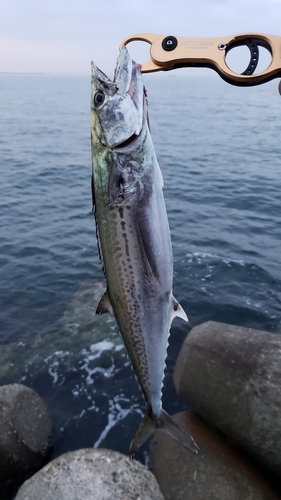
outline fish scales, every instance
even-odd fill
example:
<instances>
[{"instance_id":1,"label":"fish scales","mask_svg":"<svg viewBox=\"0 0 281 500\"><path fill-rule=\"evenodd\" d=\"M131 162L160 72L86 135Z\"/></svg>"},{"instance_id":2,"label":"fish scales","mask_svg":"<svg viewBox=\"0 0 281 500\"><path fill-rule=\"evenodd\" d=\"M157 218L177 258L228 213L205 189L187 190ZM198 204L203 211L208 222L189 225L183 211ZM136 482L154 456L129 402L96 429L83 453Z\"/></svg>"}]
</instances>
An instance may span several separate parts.
<instances>
[{"instance_id":1,"label":"fish scales","mask_svg":"<svg viewBox=\"0 0 281 500\"><path fill-rule=\"evenodd\" d=\"M150 199L145 192L141 199L137 198L127 206L117 208L110 206L107 202L107 192L102 206L108 205L102 212L98 220L100 241L106 241L106 250L103 254L105 273L112 277L112 284L109 290L110 299L114 310L122 308L122 314L117 314L116 318L126 346L134 367L138 366L138 372L141 372L138 378L143 390L147 402L152 406L155 413L160 417L160 408L156 408L153 398L154 394L158 406L159 393L161 389L165 358L163 354L167 348L166 338L162 335L164 324L168 322L168 311L167 307L170 297L172 278L171 272L166 272L163 279L162 265L167 270L171 270L171 252L163 252L163 248L170 248L170 239L168 235L168 224L166 216L159 220L159 199L163 202L162 190L160 186L159 191L150 189ZM152 235L155 240L154 246L146 243L152 241ZM151 179L149 185L157 184ZM159 350L159 344L162 340L163 346ZM151 178L155 172L151 167ZM155 348L158 343L158 349Z\"/></svg>"},{"instance_id":2,"label":"fish scales","mask_svg":"<svg viewBox=\"0 0 281 500\"><path fill-rule=\"evenodd\" d=\"M91 126L93 174L92 186L98 239L107 285L107 290L96 309L98 314L113 310L130 359L147 404L147 412L131 445L130 454L134 454L156 428L161 428L181 441L189 448L198 451L191 437L183 433L163 410L161 400L164 369L171 321L177 315L187 320L185 313L172 294L173 267L172 250L168 221L162 189L163 185L161 172L157 162L148 124L146 95L141 76L140 66L133 62L124 46L120 53L113 83L93 63L92 68L92 83Z\"/></svg>"}]
</instances>

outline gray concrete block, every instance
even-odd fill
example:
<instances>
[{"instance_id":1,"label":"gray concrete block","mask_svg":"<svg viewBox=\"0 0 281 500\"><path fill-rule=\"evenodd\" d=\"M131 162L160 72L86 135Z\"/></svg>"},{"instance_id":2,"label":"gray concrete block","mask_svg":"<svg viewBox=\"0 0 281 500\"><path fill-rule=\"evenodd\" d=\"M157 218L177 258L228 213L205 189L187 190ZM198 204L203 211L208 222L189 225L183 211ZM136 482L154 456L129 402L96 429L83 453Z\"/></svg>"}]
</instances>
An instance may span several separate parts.
<instances>
[{"instance_id":1,"label":"gray concrete block","mask_svg":"<svg viewBox=\"0 0 281 500\"><path fill-rule=\"evenodd\" d=\"M245 452L231 444L221 432L214 429L200 417L191 412L182 412L173 417L183 429L193 436L201 451L198 455L186 450L178 441L158 430L151 444L151 468L156 477L162 492L166 500L280 500L281 496L271 484L270 479L266 478L262 470Z\"/></svg>"},{"instance_id":2,"label":"gray concrete block","mask_svg":"<svg viewBox=\"0 0 281 500\"><path fill-rule=\"evenodd\" d=\"M281 335L213 322L207 322L192 329L182 347L175 366L174 375L175 386L180 397L189 404L197 412L223 432L232 440L250 453L277 474L281 476Z\"/></svg>"},{"instance_id":3,"label":"gray concrete block","mask_svg":"<svg viewBox=\"0 0 281 500\"><path fill-rule=\"evenodd\" d=\"M7 481L14 482L23 480L24 476L29 473L38 470L45 458L49 448L51 435L51 422L46 405L42 399L35 391L21 384L11 384L0 387L0 485L5 484Z\"/></svg>"},{"instance_id":4,"label":"gray concrete block","mask_svg":"<svg viewBox=\"0 0 281 500\"><path fill-rule=\"evenodd\" d=\"M137 461L131 461L124 455L114 450L98 449L82 449L67 453L57 458L48 464L23 484L16 496L16 500L82 500L86 499L97 500L164 500L156 480L152 473Z\"/></svg>"}]
</instances>

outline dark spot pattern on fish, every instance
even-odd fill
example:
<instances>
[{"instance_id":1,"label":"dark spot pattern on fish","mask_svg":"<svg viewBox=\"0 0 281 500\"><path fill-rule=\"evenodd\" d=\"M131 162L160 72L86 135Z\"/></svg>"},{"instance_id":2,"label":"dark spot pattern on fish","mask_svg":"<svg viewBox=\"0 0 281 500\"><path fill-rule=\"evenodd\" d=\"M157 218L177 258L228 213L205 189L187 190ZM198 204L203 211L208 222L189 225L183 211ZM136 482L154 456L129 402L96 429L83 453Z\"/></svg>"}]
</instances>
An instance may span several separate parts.
<instances>
[{"instance_id":1,"label":"dark spot pattern on fish","mask_svg":"<svg viewBox=\"0 0 281 500\"><path fill-rule=\"evenodd\" d=\"M161 407L161 391L171 317L171 313L175 314L179 311L173 311L172 280L173 271L171 245L168 223L162 191L163 181L148 128L146 93L143 85L140 66L133 62L129 57L127 50L124 46L120 53L114 81L111 86L107 78L105 82L109 87L109 91L104 84L102 73L93 65L92 76L92 111L91 118L92 152L95 198L98 231L101 243L108 286L109 301L112 305L116 319L135 372L148 406L148 416L142 429L145 439L150 435L145 429L147 425L153 428L163 424L168 425ZM143 436L138 436L131 450L133 455L144 442ZM99 91L104 92L105 98L102 104L95 97ZM98 311L108 310L107 300L103 299ZM168 432L171 426L169 422Z\"/></svg>"},{"instance_id":2,"label":"dark spot pattern on fish","mask_svg":"<svg viewBox=\"0 0 281 500\"><path fill-rule=\"evenodd\" d=\"M139 275L134 268L139 262L136 258L139 251L136 245L129 241L129 236L128 232L123 230L124 227L132 227L132 222L128 221L126 209L119 208L116 212L117 215L115 219L111 221L111 239L112 251L114 255L115 267L114 271L116 276L114 280L119 282L118 292L114 292L111 287L111 302L118 308L122 308L122 318L117 318L118 323L123 336L125 345L130 354L133 366L140 374L139 381L144 391L149 394L150 389L148 375L148 361L146 353L145 339L142 334L144 325L143 321L142 304L143 296L141 292L143 285L143 281L135 277ZM123 245L119 245L123 241Z\"/></svg>"},{"instance_id":3,"label":"dark spot pattern on fish","mask_svg":"<svg viewBox=\"0 0 281 500\"><path fill-rule=\"evenodd\" d=\"M125 243L125 252L127 257L129 257L130 256L129 245L127 234L128 233L124 232L122 234L123 239L124 237Z\"/></svg>"}]
</instances>

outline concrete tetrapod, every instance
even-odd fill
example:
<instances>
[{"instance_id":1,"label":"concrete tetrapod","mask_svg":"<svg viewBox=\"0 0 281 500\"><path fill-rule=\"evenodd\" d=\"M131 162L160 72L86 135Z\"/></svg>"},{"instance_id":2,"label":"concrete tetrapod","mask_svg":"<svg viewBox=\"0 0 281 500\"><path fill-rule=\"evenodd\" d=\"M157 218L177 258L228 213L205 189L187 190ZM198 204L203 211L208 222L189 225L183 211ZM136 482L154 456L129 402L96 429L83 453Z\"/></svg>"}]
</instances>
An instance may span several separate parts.
<instances>
[{"instance_id":1,"label":"concrete tetrapod","mask_svg":"<svg viewBox=\"0 0 281 500\"><path fill-rule=\"evenodd\" d=\"M155 434L150 447L150 465L166 500L253 500L280 500L281 496L271 482L273 474L267 474L272 477L266 477L265 468L251 458L246 452L231 444L221 432L211 426L195 413L186 411L179 413L173 417L180 425L184 429L192 435L200 449L200 453L195 454L185 448L174 439L160 431Z\"/></svg>"},{"instance_id":2,"label":"concrete tetrapod","mask_svg":"<svg viewBox=\"0 0 281 500\"><path fill-rule=\"evenodd\" d=\"M46 405L42 399L35 391L21 384L10 384L0 387L0 488L2 488L10 482L20 484L26 475L38 470L44 461L50 445L51 431L51 422Z\"/></svg>"},{"instance_id":3,"label":"concrete tetrapod","mask_svg":"<svg viewBox=\"0 0 281 500\"><path fill-rule=\"evenodd\" d=\"M281 477L281 335L214 322L207 322L192 329L182 347L175 365L174 376L175 387L180 397L189 404L198 413L228 436L234 442L246 450L275 473Z\"/></svg>"},{"instance_id":4,"label":"concrete tetrapod","mask_svg":"<svg viewBox=\"0 0 281 500\"><path fill-rule=\"evenodd\" d=\"M53 460L22 485L16 496L15 500L75 500L79 499L106 500L164 500L156 480L152 473L137 461L131 461L124 455L118 452L106 449L94 449L82 449L67 453Z\"/></svg>"}]
</instances>

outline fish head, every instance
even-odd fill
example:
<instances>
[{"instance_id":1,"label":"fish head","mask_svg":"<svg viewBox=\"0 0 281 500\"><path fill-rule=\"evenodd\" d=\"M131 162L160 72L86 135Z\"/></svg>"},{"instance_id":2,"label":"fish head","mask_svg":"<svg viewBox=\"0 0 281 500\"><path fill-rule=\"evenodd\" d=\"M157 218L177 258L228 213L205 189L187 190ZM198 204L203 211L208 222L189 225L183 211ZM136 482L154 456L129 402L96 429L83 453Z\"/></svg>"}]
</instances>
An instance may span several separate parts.
<instances>
[{"instance_id":1,"label":"fish head","mask_svg":"<svg viewBox=\"0 0 281 500\"><path fill-rule=\"evenodd\" d=\"M112 81L92 62L92 81L91 104L91 122L93 144L101 144L105 147L111 149L125 144L134 138L139 136L143 126L146 102L145 93L141 72L141 66L133 61L130 57L127 48L123 46L120 51L115 71L114 80Z\"/></svg>"}]
</instances>

